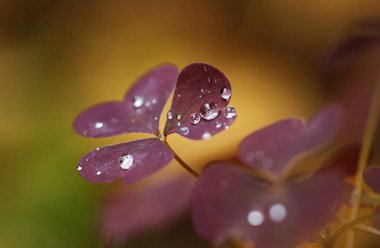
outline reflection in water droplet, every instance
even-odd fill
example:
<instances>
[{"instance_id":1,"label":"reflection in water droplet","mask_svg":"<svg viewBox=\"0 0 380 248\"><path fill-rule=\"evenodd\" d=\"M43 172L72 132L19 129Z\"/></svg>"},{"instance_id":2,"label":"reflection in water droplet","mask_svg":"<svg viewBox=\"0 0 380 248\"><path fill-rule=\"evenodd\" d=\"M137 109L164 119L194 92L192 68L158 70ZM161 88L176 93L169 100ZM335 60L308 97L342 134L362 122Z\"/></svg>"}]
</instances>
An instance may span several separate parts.
<instances>
[{"instance_id":1,"label":"reflection in water droplet","mask_svg":"<svg viewBox=\"0 0 380 248\"><path fill-rule=\"evenodd\" d=\"M214 127L219 128L222 126L222 123L218 121L217 123L216 121L216 126Z\"/></svg>"},{"instance_id":2,"label":"reflection in water droplet","mask_svg":"<svg viewBox=\"0 0 380 248\"><path fill-rule=\"evenodd\" d=\"M79 170L80 172L83 168L79 165L77 167L78 172Z\"/></svg>"},{"instance_id":3,"label":"reflection in water droplet","mask_svg":"<svg viewBox=\"0 0 380 248\"><path fill-rule=\"evenodd\" d=\"M136 109L137 108L141 107L144 103L144 98L139 96L135 96L133 100L133 105Z\"/></svg>"},{"instance_id":4,"label":"reflection in water droplet","mask_svg":"<svg viewBox=\"0 0 380 248\"><path fill-rule=\"evenodd\" d=\"M226 100L229 100L231 96L231 90L227 88L222 88L220 93L222 98Z\"/></svg>"},{"instance_id":5,"label":"reflection in water droplet","mask_svg":"<svg viewBox=\"0 0 380 248\"><path fill-rule=\"evenodd\" d=\"M208 132L204 132L202 136L203 141L204 140L207 140L211 138L213 136Z\"/></svg>"},{"instance_id":6,"label":"reflection in water droplet","mask_svg":"<svg viewBox=\"0 0 380 248\"><path fill-rule=\"evenodd\" d=\"M170 111L167 113L167 117L170 121L173 117L173 115L172 111Z\"/></svg>"},{"instance_id":7,"label":"reflection in water droplet","mask_svg":"<svg viewBox=\"0 0 380 248\"><path fill-rule=\"evenodd\" d=\"M129 154L128 154L124 156L121 156L119 160L120 166L123 169L127 170L131 168L133 164L134 160L133 156Z\"/></svg>"},{"instance_id":8,"label":"reflection in water droplet","mask_svg":"<svg viewBox=\"0 0 380 248\"><path fill-rule=\"evenodd\" d=\"M98 129L102 128L104 125L102 122L96 122L95 124L95 128Z\"/></svg>"},{"instance_id":9,"label":"reflection in water droplet","mask_svg":"<svg viewBox=\"0 0 380 248\"><path fill-rule=\"evenodd\" d=\"M286 218L287 212L287 211L284 205L280 204L275 204L271 206L269 210L269 215L272 221L277 223L281 222Z\"/></svg>"},{"instance_id":10,"label":"reflection in water droplet","mask_svg":"<svg viewBox=\"0 0 380 248\"><path fill-rule=\"evenodd\" d=\"M187 127L184 127L180 128L180 134L184 135L188 135L189 133L189 128Z\"/></svg>"},{"instance_id":11,"label":"reflection in water droplet","mask_svg":"<svg viewBox=\"0 0 380 248\"><path fill-rule=\"evenodd\" d=\"M177 120L179 120L183 117L182 116L181 114L177 114L176 117Z\"/></svg>"},{"instance_id":12,"label":"reflection in water droplet","mask_svg":"<svg viewBox=\"0 0 380 248\"><path fill-rule=\"evenodd\" d=\"M97 171L96 174L97 176L98 174L98 176L102 174L102 172L101 171Z\"/></svg>"},{"instance_id":13,"label":"reflection in water droplet","mask_svg":"<svg viewBox=\"0 0 380 248\"><path fill-rule=\"evenodd\" d=\"M206 120L211 120L216 118L219 114L219 107L213 102L209 102L211 103L204 103L200 108L200 115Z\"/></svg>"},{"instance_id":14,"label":"reflection in water droplet","mask_svg":"<svg viewBox=\"0 0 380 248\"><path fill-rule=\"evenodd\" d=\"M268 158L264 158L266 159L263 159L262 164L263 167L267 169L271 168L273 165L274 164L272 159Z\"/></svg>"},{"instance_id":15,"label":"reflection in water droplet","mask_svg":"<svg viewBox=\"0 0 380 248\"><path fill-rule=\"evenodd\" d=\"M200 115L197 113L192 113L190 116L190 122L195 125L199 123L201 119Z\"/></svg>"},{"instance_id":16,"label":"reflection in water droplet","mask_svg":"<svg viewBox=\"0 0 380 248\"><path fill-rule=\"evenodd\" d=\"M237 115L236 110L235 108L231 106L227 106L224 111L224 114L226 118L230 119L236 116Z\"/></svg>"},{"instance_id":17,"label":"reflection in water droplet","mask_svg":"<svg viewBox=\"0 0 380 248\"><path fill-rule=\"evenodd\" d=\"M254 226L258 226L264 223L264 216L261 211L254 210L248 213L247 220L250 225Z\"/></svg>"}]
</instances>

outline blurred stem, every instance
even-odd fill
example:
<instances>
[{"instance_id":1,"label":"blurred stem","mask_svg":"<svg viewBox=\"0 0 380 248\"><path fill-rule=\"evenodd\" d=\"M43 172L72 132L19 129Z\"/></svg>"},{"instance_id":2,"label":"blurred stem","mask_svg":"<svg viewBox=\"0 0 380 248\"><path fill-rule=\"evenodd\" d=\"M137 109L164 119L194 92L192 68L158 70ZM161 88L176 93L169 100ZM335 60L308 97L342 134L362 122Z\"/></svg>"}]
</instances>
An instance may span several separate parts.
<instances>
[{"instance_id":1,"label":"blurred stem","mask_svg":"<svg viewBox=\"0 0 380 248\"><path fill-rule=\"evenodd\" d=\"M324 244L324 247L327 248L333 248L335 244L335 243L342 234L346 231L359 224L360 223L371 220L373 218L379 214L373 214L371 215L370 215L359 217L347 223L342 226L329 238L327 240Z\"/></svg>"},{"instance_id":2,"label":"blurred stem","mask_svg":"<svg viewBox=\"0 0 380 248\"><path fill-rule=\"evenodd\" d=\"M374 91L367 120L362 141L362 144L359 158L358 167L355 179L355 188L352 194L352 208L350 214L350 220L352 221L356 219L359 213L362 194L363 186L363 173L366 166L368 162L368 159L373 141L380 109L380 79L375 85ZM350 230L347 236L346 244L346 248L354 248L355 238L355 234L354 230Z\"/></svg>"},{"instance_id":3,"label":"blurred stem","mask_svg":"<svg viewBox=\"0 0 380 248\"><path fill-rule=\"evenodd\" d=\"M359 225L355 227L355 229L366 232L372 234L379 236L380 236L380 230L370 226L364 225Z\"/></svg>"},{"instance_id":4,"label":"blurred stem","mask_svg":"<svg viewBox=\"0 0 380 248\"><path fill-rule=\"evenodd\" d=\"M199 174L183 161L172 148L168 143L166 139L164 139L163 142L173 153L175 156L175 158L182 167L195 177L199 177Z\"/></svg>"}]
</instances>

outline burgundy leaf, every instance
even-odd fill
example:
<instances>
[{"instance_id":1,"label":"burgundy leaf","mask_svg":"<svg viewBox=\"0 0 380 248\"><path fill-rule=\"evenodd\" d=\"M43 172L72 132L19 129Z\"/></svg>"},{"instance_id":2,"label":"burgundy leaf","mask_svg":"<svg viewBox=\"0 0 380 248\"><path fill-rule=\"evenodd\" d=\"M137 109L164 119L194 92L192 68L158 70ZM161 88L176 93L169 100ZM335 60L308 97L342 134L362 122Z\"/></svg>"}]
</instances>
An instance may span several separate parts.
<instances>
[{"instance_id":1,"label":"burgundy leaf","mask_svg":"<svg viewBox=\"0 0 380 248\"><path fill-rule=\"evenodd\" d=\"M178 74L178 70L174 65L166 64L155 68L148 72L139 79L136 82L126 95L124 101L116 101L99 104L89 108L81 113L75 120L73 125L75 130L80 134L86 137L101 137L112 136L124 133L137 132L151 133L159 135L159 119L166 102L172 91L175 85Z\"/></svg>"},{"instance_id":2,"label":"burgundy leaf","mask_svg":"<svg viewBox=\"0 0 380 248\"><path fill-rule=\"evenodd\" d=\"M339 129L341 114L340 108L336 105L330 105L314 116L306 125L299 119L294 118L280 121L257 131L253 133L242 141L239 147L239 156L242 162L254 169L259 170L266 170L278 175L282 174L289 161L306 151L309 152L320 148L328 143Z\"/></svg>"},{"instance_id":3,"label":"burgundy leaf","mask_svg":"<svg viewBox=\"0 0 380 248\"><path fill-rule=\"evenodd\" d=\"M192 204L193 208L193 221L198 232L204 237L218 244L237 236L253 242L256 248L282 248L293 247L297 244L306 240L312 236L315 231L327 224L344 198L351 190L343 180L344 173L334 170L322 170L305 180L292 182L287 185L272 185L250 176L244 170L224 163L216 162L207 167L195 185Z\"/></svg>"},{"instance_id":4,"label":"burgundy leaf","mask_svg":"<svg viewBox=\"0 0 380 248\"><path fill-rule=\"evenodd\" d=\"M234 121L236 117L236 111L233 107L228 106L231 96L231 87L229 81L222 72L208 64L199 63L195 63L184 68L180 73L177 83L171 108L169 112L164 132L165 136L172 133L177 133L187 138L196 140L209 138L213 135L229 127Z\"/></svg>"},{"instance_id":5,"label":"burgundy leaf","mask_svg":"<svg viewBox=\"0 0 380 248\"><path fill-rule=\"evenodd\" d=\"M375 191L379 194L380 194L380 166L371 166L367 168L366 168L363 175L364 177L365 182Z\"/></svg>"},{"instance_id":6,"label":"burgundy leaf","mask_svg":"<svg viewBox=\"0 0 380 248\"><path fill-rule=\"evenodd\" d=\"M145 139L98 148L89 153L81 158L79 162L78 169L80 176L91 182L102 183L111 182L122 177L125 184L132 183L143 179L155 173L169 163L174 157L173 153L157 138L151 138L149 139Z\"/></svg>"},{"instance_id":7,"label":"burgundy leaf","mask_svg":"<svg viewBox=\"0 0 380 248\"><path fill-rule=\"evenodd\" d=\"M132 240L151 231L160 230L168 227L180 217L188 210L190 203L190 198L194 180L189 177L179 177L168 181L150 182L139 187L128 187L109 198L104 207L103 213L101 217L101 228L103 233L115 243L120 243Z\"/></svg>"}]
</instances>

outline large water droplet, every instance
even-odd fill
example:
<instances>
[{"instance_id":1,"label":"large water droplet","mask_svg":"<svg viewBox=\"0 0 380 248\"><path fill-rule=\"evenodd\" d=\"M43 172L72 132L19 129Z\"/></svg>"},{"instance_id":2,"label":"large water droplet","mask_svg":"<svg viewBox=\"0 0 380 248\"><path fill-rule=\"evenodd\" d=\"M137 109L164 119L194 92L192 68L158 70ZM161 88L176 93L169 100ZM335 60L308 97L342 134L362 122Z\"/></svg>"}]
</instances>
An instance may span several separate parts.
<instances>
[{"instance_id":1,"label":"large water droplet","mask_svg":"<svg viewBox=\"0 0 380 248\"><path fill-rule=\"evenodd\" d=\"M236 116L237 115L236 110L235 108L231 106L227 106L224 111L224 114L226 118L230 119Z\"/></svg>"},{"instance_id":2,"label":"large water droplet","mask_svg":"<svg viewBox=\"0 0 380 248\"><path fill-rule=\"evenodd\" d=\"M171 111L170 111L167 113L167 117L170 121L173 117L173 112Z\"/></svg>"},{"instance_id":3,"label":"large water droplet","mask_svg":"<svg viewBox=\"0 0 380 248\"><path fill-rule=\"evenodd\" d=\"M204 103L200 108L200 114L204 119L209 120L215 119L219 114L219 108L216 103L212 102L208 103Z\"/></svg>"},{"instance_id":4,"label":"large water droplet","mask_svg":"<svg viewBox=\"0 0 380 248\"><path fill-rule=\"evenodd\" d=\"M231 90L227 88L222 88L220 92L222 98L226 100L229 100L231 97Z\"/></svg>"},{"instance_id":5,"label":"large water droplet","mask_svg":"<svg viewBox=\"0 0 380 248\"><path fill-rule=\"evenodd\" d=\"M98 129L102 128L104 125L102 122L96 122L95 124L95 128Z\"/></svg>"},{"instance_id":6,"label":"large water droplet","mask_svg":"<svg viewBox=\"0 0 380 248\"><path fill-rule=\"evenodd\" d=\"M119 164L120 162L120 167L123 169L127 170L131 168L133 164L134 160L133 156L129 154L126 155L121 157L120 156Z\"/></svg>"},{"instance_id":7,"label":"large water droplet","mask_svg":"<svg viewBox=\"0 0 380 248\"><path fill-rule=\"evenodd\" d=\"M277 223L281 222L286 218L287 212L287 211L284 205L280 204L275 204L271 206L269 210L269 215L272 221Z\"/></svg>"},{"instance_id":8,"label":"large water droplet","mask_svg":"<svg viewBox=\"0 0 380 248\"><path fill-rule=\"evenodd\" d=\"M139 96L135 96L133 100L133 105L136 109L137 108L141 107L144 103L144 98Z\"/></svg>"},{"instance_id":9,"label":"large water droplet","mask_svg":"<svg viewBox=\"0 0 380 248\"><path fill-rule=\"evenodd\" d=\"M197 113L192 113L190 116L190 122L195 125L199 123L201 119L201 116Z\"/></svg>"},{"instance_id":10,"label":"large water droplet","mask_svg":"<svg viewBox=\"0 0 380 248\"><path fill-rule=\"evenodd\" d=\"M189 133L189 128L187 127L184 127L180 128L180 134L183 135L188 135Z\"/></svg>"},{"instance_id":11,"label":"large water droplet","mask_svg":"<svg viewBox=\"0 0 380 248\"><path fill-rule=\"evenodd\" d=\"M207 132L204 132L202 135L202 139L205 140L207 140L211 138L212 137L211 133Z\"/></svg>"},{"instance_id":12,"label":"large water droplet","mask_svg":"<svg viewBox=\"0 0 380 248\"><path fill-rule=\"evenodd\" d=\"M258 226L262 224L263 224L264 220L264 216L262 212L255 210L251 211L250 211L247 217L247 220L250 225L254 226Z\"/></svg>"}]
</instances>

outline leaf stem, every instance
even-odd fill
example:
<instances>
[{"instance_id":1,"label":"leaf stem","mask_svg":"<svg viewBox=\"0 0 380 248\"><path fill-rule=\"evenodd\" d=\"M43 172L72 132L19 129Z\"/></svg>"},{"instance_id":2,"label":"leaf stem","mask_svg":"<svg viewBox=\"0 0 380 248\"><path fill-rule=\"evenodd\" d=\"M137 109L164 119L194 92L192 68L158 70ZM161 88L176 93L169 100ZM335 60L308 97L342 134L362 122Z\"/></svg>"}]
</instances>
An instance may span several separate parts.
<instances>
[{"instance_id":1,"label":"leaf stem","mask_svg":"<svg viewBox=\"0 0 380 248\"><path fill-rule=\"evenodd\" d=\"M175 156L175 158L180 165L191 174L195 177L198 178L199 176L199 174L194 170L180 158L176 152L175 152L169 144L165 138L163 141L163 142L173 153Z\"/></svg>"},{"instance_id":2,"label":"leaf stem","mask_svg":"<svg viewBox=\"0 0 380 248\"><path fill-rule=\"evenodd\" d=\"M362 145L359 158L358 167L355 179L355 188L352 194L352 208L350 214L350 220L352 221L356 219L359 213L363 187L363 173L368 162L368 159L373 141L380 110L380 79L375 85L374 91L367 120L362 141ZM354 230L351 230L348 234L346 242L346 248L354 248L355 236Z\"/></svg>"}]
</instances>

